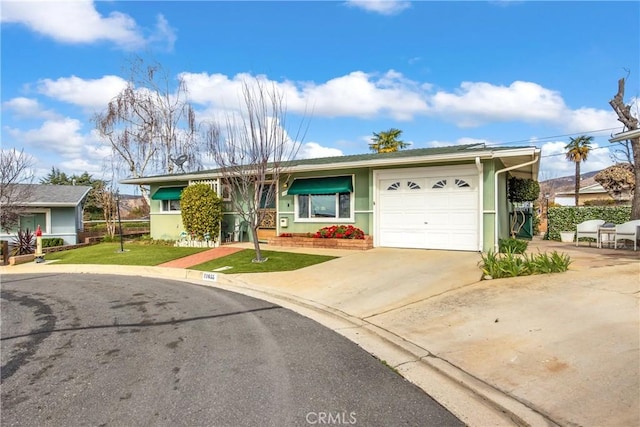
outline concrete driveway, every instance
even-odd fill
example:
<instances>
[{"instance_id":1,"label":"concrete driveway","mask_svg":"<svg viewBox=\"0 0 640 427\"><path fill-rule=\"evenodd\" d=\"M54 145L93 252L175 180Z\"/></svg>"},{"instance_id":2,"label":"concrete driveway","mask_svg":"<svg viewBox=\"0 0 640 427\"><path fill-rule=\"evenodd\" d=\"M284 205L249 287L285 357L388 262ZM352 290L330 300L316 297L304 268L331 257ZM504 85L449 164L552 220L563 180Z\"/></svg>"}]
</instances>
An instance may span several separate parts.
<instances>
[{"instance_id":1,"label":"concrete driveway","mask_svg":"<svg viewBox=\"0 0 640 427\"><path fill-rule=\"evenodd\" d=\"M482 394L507 413L515 423L597 426L619 426L640 425L640 314L638 300L640 293L640 253L627 250L607 250L534 240L530 246L532 252L557 251L569 254L575 262L567 273L485 281L480 281L479 254L466 252L411 250L377 248L369 251L347 254L338 259L301 270L287 273L234 275L234 282L249 288L288 297L343 315L363 329L371 330L412 352L417 359L399 357L395 367L411 378L414 361L419 360ZM446 390L438 398L471 426L496 421L468 414L469 408L455 408L456 403ZM342 327L342 333L366 346L367 342L351 329ZM429 382L419 375L411 380Z\"/></svg>"},{"instance_id":2,"label":"concrete driveway","mask_svg":"<svg viewBox=\"0 0 640 427\"><path fill-rule=\"evenodd\" d=\"M308 252L340 256L335 260L292 272L261 274L220 274L215 282L204 282L201 272L168 268L122 268L120 273L172 277L231 290L277 303L322 323L350 339L395 368L470 426L509 425L554 425L619 426L640 425L640 251L601 249L535 240L529 244L530 251L557 251L569 254L575 262L567 273L485 281L480 281L479 253L377 248L366 252L277 248L264 249ZM39 264L25 269L61 269L79 272L112 272L102 266L60 266Z\"/></svg>"}]
</instances>

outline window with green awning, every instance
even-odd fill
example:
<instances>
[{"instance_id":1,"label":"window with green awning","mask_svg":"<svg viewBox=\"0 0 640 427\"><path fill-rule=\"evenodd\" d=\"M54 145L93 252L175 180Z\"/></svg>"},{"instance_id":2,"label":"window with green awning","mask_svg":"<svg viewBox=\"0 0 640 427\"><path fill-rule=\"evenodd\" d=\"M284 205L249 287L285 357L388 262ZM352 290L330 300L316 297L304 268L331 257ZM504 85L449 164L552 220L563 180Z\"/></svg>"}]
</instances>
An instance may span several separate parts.
<instances>
[{"instance_id":1,"label":"window with green awning","mask_svg":"<svg viewBox=\"0 0 640 427\"><path fill-rule=\"evenodd\" d=\"M302 194L311 195L328 194L345 193L349 193L353 192L352 176L338 176L336 177L313 178L303 179L295 179L288 190L288 195L298 195Z\"/></svg>"},{"instance_id":2,"label":"window with green awning","mask_svg":"<svg viewBox=\"0 0 640 427\"><path fill-rule=\"evenodd\" d=\"M180 200L181 192L186 187L165 187L163 188L159 188L151 197L152 200Z\"/></svg>"}]
</instances>

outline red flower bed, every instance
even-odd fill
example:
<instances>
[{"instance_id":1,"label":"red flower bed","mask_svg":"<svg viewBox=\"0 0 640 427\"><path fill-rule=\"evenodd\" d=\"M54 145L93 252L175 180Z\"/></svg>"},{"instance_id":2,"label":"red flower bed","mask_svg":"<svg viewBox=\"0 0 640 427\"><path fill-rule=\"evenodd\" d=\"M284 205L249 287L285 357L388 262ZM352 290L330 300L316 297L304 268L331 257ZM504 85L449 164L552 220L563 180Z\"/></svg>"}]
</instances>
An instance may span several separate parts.
<instances>
[{"instance_id":1,"label":"red flower bed","mask_svg":"<svg viewBox=\"0 0 640 427\"><path fill-rule=\"evenodd\" d=\"M364 239L365 237L364 232L360 229L350 225L347 226L343 225L336 225L328 227L324 227L310 237L317 238L325 238L348 239Z\"/></svg>"}]
</instances>

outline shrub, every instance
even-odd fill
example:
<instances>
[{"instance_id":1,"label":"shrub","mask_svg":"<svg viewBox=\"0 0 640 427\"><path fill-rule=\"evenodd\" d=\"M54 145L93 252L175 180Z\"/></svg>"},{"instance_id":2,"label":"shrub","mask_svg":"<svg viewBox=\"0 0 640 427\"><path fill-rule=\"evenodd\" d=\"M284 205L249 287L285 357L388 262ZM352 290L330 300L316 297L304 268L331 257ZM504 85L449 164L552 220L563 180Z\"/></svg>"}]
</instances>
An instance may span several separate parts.
<instances>
[{"instance_id":1,"label":"shrub","mask_svg":"<svg viewBox=\"0 0 640 427\"><path fill-rule=\"evenodd\" d=\"M64 245L64 239L62 238L42 238L42 247L45 248L51 247L62 246Z\"/></svg>"},{"instance_id":2,"label":"shrub","mask_svg":"<svg viewBox=\"0 0 640 427\"><path fill-rule=\"evenodd\" d=\"M35 253L35 234L28 229L24 230L19 230L16 236L13 237L12 248L10 252L12 256L32 254Z\"/></svg>"},{"instance_id":3,"label":"shrub","mask_svg":"<svg viewBox=\"0 0 640 427\"><path fill-rule=\"evenodd\" d=\"M154 246L166 246L173 247L175 244L175 240L154 239L149 236L151 235L144 235L134 240L134 244L135 243L139 245Z\"/></svg>"},{"instance_id":4,"label":"shrub","mask_svg":"<svg viewBox=\"0 0 640 427\"><path fill-rule=\"evenodd\" d=\"M182 220L185 230L194 237L202 240L206 239L210 236L218 236L220 231L220 224L222 220L222 201L209 185L200 183L188 186L183 190L180 203Z\"/></svg>"},{"instance_id":5,"label":"shrub","mask_svg":"<svg viewBox=\"0 0 640 427\"><path fill-rule=\"evenodd\" d=\"M495 279L499 278L523 276L537 274L557 273L567 271L572 261L568 255L559 253L555 251L550 254L544 253L533 254L529 255L525 254L521 255L508 250L502 254L497 254L490 250L487 254L482 254L482 259L479 265L483 273L483 278L487 279L491 278Z\"/></svg>"},{"instance_id":6,"label":"shrub","mask_svg":"<svg viewBox=\"0 0 640 427\"><path fill-rule=\"evenodd\" d=\"M581 206L579 207L549 207L548 212L548 238L551 240L560 240L560 231L575 231L577 224L588 220L599 219L616 224L620 224L629 221L631 217L631 206L618 206L614 207L604 206Z\"/></svg>"},{"instance_id":7,"label":"shrub","mask_svg":"<svg viewBox=\"0 0 640 427\"><path fill-rule=\"evenodd\" d=\"M343 225L333 225L335 226L326 227L322 228L311 237L318 238L326 238L349 239L364 239L364 232L360 229L350 225L347 226Z\"/></svg>"},{"instance_id":8,"label":"shrub","mask_svg":"<svg viewBox=\"0 0 640 427\"><path fill-rule=\"evenodd\" d=\"M528 246L528 242L527 241L514 238L510 238L506 239L499 239L499 253L512 252L518 254L523 254L526 250Z\"/></svg>"},{"instance_id":9,"label":"shrub","mask_svg":"<svg viewBox=\"0 0 640 427\"><path fill-rule=\"evenodd\" d=\"M508 180L508 193L509 199L513 202L522 202L533 201L539 198L540 190L539 182L535 181L536 180L513 177Z\"/></svg>"}]
</instances>

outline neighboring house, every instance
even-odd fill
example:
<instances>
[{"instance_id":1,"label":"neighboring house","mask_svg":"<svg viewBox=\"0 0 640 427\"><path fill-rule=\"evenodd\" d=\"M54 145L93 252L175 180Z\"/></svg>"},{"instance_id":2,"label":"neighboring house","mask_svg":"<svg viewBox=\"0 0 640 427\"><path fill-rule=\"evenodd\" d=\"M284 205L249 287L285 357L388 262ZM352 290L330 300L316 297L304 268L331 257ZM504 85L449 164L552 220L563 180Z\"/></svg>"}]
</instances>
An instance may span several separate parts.
<instances>
[{"instance_id":1,"label":"neighboring house","mask_svg":"<svg viewBox=\"0 0 640 427\"><path fill-rule=\"evenodd\" d=\"M92 187L88 186L29 184L14 184L18 185L27 185L31 187L29 199L21 204L24 208L17 227L8 234L1 230L0 239L10 240L16 233L18 229L35 231L39 224L42 231L43 238L51 238L56 237L63 238L65 243L70 245L78 243L77 238L78 232L82 230L83 206L85 200Z\"/></svg>"},{"instance_id":2,"label":"neighboring house","mask_svg":"<svg viewBox=\"0 0 640 427\"><path fill-rule=\"evenodd\" d=\"M375 247L389 247L478 251L496 248L498 239L509 237L509 204L507 198L507 181L510 176L537 179L541 151L534 147L486 147L481 144L407 150L394 152L296 160L287 163L287 171L276 184L278 197L273 206L264 207L268 212L267 220L261 226L260 239L285 233L300 233L315 232L322 227L339 224L352 224L373 237ZM220 195L220 171L215 169L190 173L125 179L122 184L149 185L151 194L150 219L151 237L157 239L178 239L183 229L180 214L180 195L183 188L193 183L206 182ZM225 232L233 231L239 220L228 210L224 215ZM229 233L236 239L239 233Z\"/></svg>"},{"instance_id":3,"label":"neighboring house","mask_svg":"<svg viewBox=\"0 0 640 427\"><path fill-rule=\"evenodd\" d=\"M608 201L612 203L615 201L608 192L599 183L579 188L579 205L585 205L586 202L601 201ZM558 192L555 195L554 201L557 205L564 206L575 206L575 189L574 191Z\"/></svg>"}]
</instances>

